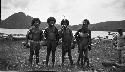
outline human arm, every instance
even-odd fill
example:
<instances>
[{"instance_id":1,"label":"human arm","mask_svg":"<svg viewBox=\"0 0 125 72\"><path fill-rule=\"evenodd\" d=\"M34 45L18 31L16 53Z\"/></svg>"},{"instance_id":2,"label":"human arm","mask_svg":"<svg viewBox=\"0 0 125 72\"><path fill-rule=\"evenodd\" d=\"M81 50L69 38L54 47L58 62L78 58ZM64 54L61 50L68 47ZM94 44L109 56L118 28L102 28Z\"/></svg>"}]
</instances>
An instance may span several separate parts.
<instances>
[{"instance_id":1,"label":"human arm","mask_svg":"<svg viewBox=\"0 0 125 72\"><path fill-rule=\"evenodd\" d=\"M44 36L46 40L48 38L48 34L47 27L44 32Z\"/></svg>"},{"instance_id":2,"label":"human arm","mask_svg":"<svg viewBox=\"0 0 125 72\"><path fill-rule=\"evenodd\" d=\"M44 40L43 32L44 31L40 30L40 40Z\"/></svg>"},{"instance_id":3,"label":"human arm","mask_svg":"<svg viewBox=\"0 0 125 72\"><path fill-rule=\"evenodd\" d=\"M71 41L73 42L75 38L74 37L71 29L70 31Z\"/></svg>"},{"instance_id":4,"label":"human arm","mask_svg":"<svg viewBox=\"0 0 125 72\"><path fill-rule=\"evenodd\" d=\"M80 31L82 30L80 28L75 34L74 36L76 40L77 39Z\"/></svg>"},{"instance_id":5,"label":"human arm","mask_svg":"<svg viewBox=\"0 0 125 72\"><path fill-rule=\"evenodd\" d=\"M57 27L55 31L56 37L56 41L59 41L59 33Z\"/></svg>"},{"instance_id":6,"label":"human arm","mask_svg":"<svg viewBox=\"0 0 125 72\"><path fill-rule=\"evenodd\" d=\"M88 35L89 39L89 45L91 45L91 30L89 30L88 34L89 32L89 37Z\"/></svg>"},{"instance_id":7,"label":"human arm","mask_svg":"<svg viewBox=\"0 0 125 72\"><path fill-rule=\"evenodd\" d=\"M28 41L30 38L31 31L29 31L31 30L27 31L26 38L26 44L28 44Z\"/></svg>"},{"instance_id":8,"label":"human arm","mask_svg":"<svg viewBox=\"0 0 125 72\"><path fill-rule=\"evenodd\" d=\"M62 29L61 29L58 31L59 35L59 39L63 38L62 37Z\"/></svg>"},{"instance_id":9,"label":"human arm","mask_svg":"<svg viewBox=\"0 0 125 72\"><path fill-rule=\"evenodd\" d=\"M88 35L89 39L89 44L88 49L91 50L91 42L92 44L91 39L91 30L88 31L89 37Z\"/></svg>"}]
</instances>

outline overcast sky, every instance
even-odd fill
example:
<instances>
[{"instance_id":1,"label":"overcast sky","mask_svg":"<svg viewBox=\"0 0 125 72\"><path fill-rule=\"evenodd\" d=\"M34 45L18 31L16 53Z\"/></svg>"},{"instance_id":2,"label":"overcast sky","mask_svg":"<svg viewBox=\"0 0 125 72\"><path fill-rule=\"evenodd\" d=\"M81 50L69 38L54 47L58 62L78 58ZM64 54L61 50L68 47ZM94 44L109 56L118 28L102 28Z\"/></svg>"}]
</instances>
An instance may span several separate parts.
<instances>
[{"instance_id":1,"label":"overcast sky","mask_svg":"<svg viewBox=\"0 0 125 72\"><path fill-rule=\"evenodd\" d=\"M77 25L81 23L85 18L89 19L91 24L96 23L108 21L116 21L125 20L125 0L1 0L1 18L2 20L15 13L20 12L20 11L26 13L24 14L29 15L33 17L37 17L41 19L40 20L44 22L46 21L48 17L52 16L56 18L57 19L57 23L59 23L64 17L65 15L65 18L69 19L71 25Z\"/></svg>"}]
</instances>

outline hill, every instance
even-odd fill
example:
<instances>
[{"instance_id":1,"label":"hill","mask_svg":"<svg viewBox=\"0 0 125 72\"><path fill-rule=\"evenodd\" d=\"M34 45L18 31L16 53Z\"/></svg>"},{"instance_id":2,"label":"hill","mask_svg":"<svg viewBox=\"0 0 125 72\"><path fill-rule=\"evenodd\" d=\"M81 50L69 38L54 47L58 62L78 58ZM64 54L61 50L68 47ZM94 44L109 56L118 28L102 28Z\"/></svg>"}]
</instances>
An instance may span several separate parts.
<instances>
[{"instance_id":1,"label":"hill","mask_svg":"<svg viewBox=\"0 0 125 72\"><path fill-rule=\"evenodd\" d=\"M31 22L33 18L34 17L28 16L30 15L25 15L25 13L21 12L17 12L19 13L15 13L4 20L1 20L0 27L0 28L15 29L26 29L30 28ZM118 28L125 28L125 20L121 20L123 21L112 21L102 22L95 24L90 24L89 27L92 31L114 31ZM71 28L73 30L77 30L82 27L82 24L78 24L80 25L73 25L71 26L70 24L69 28ZM43 29L45 29L46 28L48 24L45 22L41 22L40 28ZM62 27L58 24L55 24L55 25L58 29Z\"/></svg>"},{"instance_id":2,"label":"hill","mask_svg":"<svg viewBox=\"0 0 125 72\"><path fill-rule=\"evenodd\" d=\"M125 32L125 20L121 20L123 21L113 21L101 22L96 24L90 25L90 29L93 31L116 31L117 28L121 28L124 29Z\"/></svg>"},{"instance_id":3,"label":"hill","mask_svg":"<svg viewBox=\"0 0 125 72\"><path fill-rule=\"evenodd\" d=\"M34 18L28 15L24 15L26 14L22 12L17 12L19 13L15 13L4 20L1 20L0 27L1 28L14 29L26 29L30 28L32 19ZM40 27L40 28L45 29L47 27L47 23L45 22L41 22ZM61 26L56 24L56 25L59 29Z\"/></svg>"},{"instance_id":4,"label":"hill","mask_svg":"<svg viewBox=\"0 0 125 72\"><path fill-rule=\"evenodd\" d=\"M18 12L20 13L15 13L7 18L1 22L0 27L2 28L15 29L24 29L29 27L32 19L32 17L27 15L27 16L22 12Z\"/></svg>"},{"instance_id":5,"label":"hill","mask_svg":"<svg viewBox=\"0 0 125 72\"><path fill-rule=\"evenodd\" d=\"M123 21L112 21L102 22L94 24L90 24L89 27L90 30L95 31L116 31L117 28L121 28L124 29L124 33L125 31L125 20L121 20ZM80 25L75 25L69 27L73 30L77 30L82 27L82 24L78 24Z\"/></svg>"}]
</instances>

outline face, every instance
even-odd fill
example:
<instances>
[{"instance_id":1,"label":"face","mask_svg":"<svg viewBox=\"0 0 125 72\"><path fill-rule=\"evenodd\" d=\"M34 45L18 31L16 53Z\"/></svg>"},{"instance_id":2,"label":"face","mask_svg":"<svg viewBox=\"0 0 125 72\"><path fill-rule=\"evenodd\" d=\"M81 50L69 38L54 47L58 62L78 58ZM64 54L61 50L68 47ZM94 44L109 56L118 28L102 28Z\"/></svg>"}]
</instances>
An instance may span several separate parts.
<instances>
[{"instance_id":1,"label":"face","mask_svg":"<svg viewBox=\"0 0 125 72\"><path fill-rule=\"evenodd\" d=\"M35 21L34 24L35 27L39 27L40 23L39 25L39 21Z\"/></svg>"},{"instance_id":2,"label":"face","mask_svg":"<svg viewBox=\"0 0 125 72\"><path fill-rule=\"evenodd\" d=\"M87 24L87 21L83 21L83 24Z\"/></svg>"},{"instance_id":3,"label":"face","mask_svg":"<svg viewBox=\"0 0 125 72\"><path fill-rule=\"evenodd\" d=\"M88 25L86 24L82 26L83 29L87 29L88 27Z\"/></svg>"},{"instance_id":4,"label":"face","mask_svg":"<svg viewBox=\"0 0 125 72\"><path fill-rule=\"evenodd\" d=\"M62 26L62 28L66 29L67 27L67 23L64 23Z\"/></svg>"},{"instance_id":5,"label":"face","mask_svg":"<svg viewBox=\"0 0 125 72\"><path fill-rule=\"evenodd\" d=\"M88 25L86 21L83 21L84 26L83 24L82 28L87 29L88 27Z\"/></svg>"},{"instance_id":6,"label":"face","mask_svg":"<svg viewBox=\"0 0 125 72\"><path fill-rule=\"evenodd\" d=\"M54 21L50 21L49 24L49 26L54 26L55 22Z\"/></svg>"}]
</instances>

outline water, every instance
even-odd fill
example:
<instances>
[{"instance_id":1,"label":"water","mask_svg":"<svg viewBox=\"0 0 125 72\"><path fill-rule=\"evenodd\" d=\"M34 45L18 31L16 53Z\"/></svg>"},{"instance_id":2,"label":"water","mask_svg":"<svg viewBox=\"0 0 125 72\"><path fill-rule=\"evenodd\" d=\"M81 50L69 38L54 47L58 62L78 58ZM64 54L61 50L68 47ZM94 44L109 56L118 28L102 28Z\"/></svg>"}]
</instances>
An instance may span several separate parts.
<instances>
[{"instance_id":1,"label":"water","mask_svg":"<svg viewBox=\"0 0 125 72\"><path fill-rule=\"evenodd\" d=\"M6 29L0 28L0 33L11 34L21 34L26 35L28 30L29 29ZM91 34L92 38L99 36L102 37L108 36L109 39L112 39L113 36L112 35L108 35L108 32L106 31L92 31ZM77 31L73 31L73 34L77 33L75 32ZM114 32L112 33L116 33L118 32ZM123 33L124 35L125 33L125 32Z\"/></svg>"},{"instance_id":2,"label":"water","mask_svg":"<svg viewBox=\"0 0 125 72\"><path fill-rule=\"evenodd\" d=\"M97 37L98 36L103 37L108 35L108 32L104 31L92 31L91 34L92 38ZM77 31L73 31L73 34L77 33L75 32Z\"/></svg>"},{"instance_id":3,"label":"water","mask_svg":"<svg viewBox=\"0 0 125 72\"><path fill-rule=\"evenodd\" d=\"M11 34L22 34L26 35L28 30L29 29L6 29L0 28L0 33Z\"/></svg>"},{"instance_id":4,"label":"water","mask_svg":"<svg viewBox=\"0 0 125 72\"><path fill-rule=\"evenodd\" d=\"M108 35L108 31L91 31L91 38L96 38L98 36L105 38L107 35L108 37L108 39L112 39L113 37L113 35ZM73 31L73 34L77 33L75 32L77 31ZM114 33L118 33L116 32L111 32Z\"/></svg>"}]
</instances>

